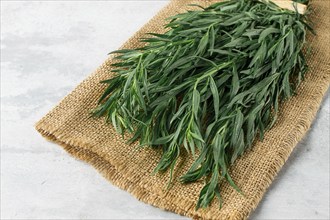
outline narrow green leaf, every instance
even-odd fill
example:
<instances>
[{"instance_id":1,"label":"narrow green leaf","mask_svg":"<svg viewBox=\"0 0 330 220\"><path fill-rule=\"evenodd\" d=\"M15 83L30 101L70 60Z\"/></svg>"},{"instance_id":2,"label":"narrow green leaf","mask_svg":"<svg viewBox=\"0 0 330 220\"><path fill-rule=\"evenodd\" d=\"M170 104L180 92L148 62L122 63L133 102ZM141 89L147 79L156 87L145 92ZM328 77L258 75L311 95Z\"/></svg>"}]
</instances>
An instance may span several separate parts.
<instances>
[{"instance_id":1,"label":"narrow green leaf","mask_svg":"<svg viewBox=\"0 0 330 220\"><path fill-rule=\"evenodd\" d=\"M213 25L210 27L210 34L209 32L210 40L209 38L210 44L209 48L208 50L210 51L210 55L214 54L213 53L215 42L216 35Z\"/></svg>"},{"instance_id":2,"label":"narrow green leaf","mask_svg":"<svg viewBox=\"0 0 330 220\"><path fill-rule=\"evenodd\" d=\"M200 95L197 89L194 89L193 92L193 97L192 102L193 100L192 106L192 110L194 115L197 120L198 116L198 113L200 101Z\"/></svg>"},{"instance_id":3,"label":"narrow green leaf","mask_svg":"<svg viewBox=\"0 0 330 220\"><path fill-rule=\"evenodd\" d=\"M220 103L219 98L219 94L216 83L215 82L212 76L210 76L210 88L213 96L213 100L215 115L216 120L219 116Z\"/></svg>"},{"instance_id":4,"label":"narrow green leaf","mask_svg":"<svg viewBox=\"0 0 330 220\"><path fill-rule=\"evenodd\" d=\"M155 140L150 143L152 145L160 145L168 143L173 139L174 135L175 134L169 134L171 135L161 137Z\"/></svg>"},{"instance_id":5,"label":"narrow green leaf","mask_svg":"<svg viewBox=\"0 0 330 220\"><path fill-rule=\"evenodd\" d=\"M258 40L258 43L260 43L268 36L272 34L275 34L280 33L280 30L276 28L272 27L270 27L265 29L261 32L261 33Z\"/></svg>"}]
</instances>

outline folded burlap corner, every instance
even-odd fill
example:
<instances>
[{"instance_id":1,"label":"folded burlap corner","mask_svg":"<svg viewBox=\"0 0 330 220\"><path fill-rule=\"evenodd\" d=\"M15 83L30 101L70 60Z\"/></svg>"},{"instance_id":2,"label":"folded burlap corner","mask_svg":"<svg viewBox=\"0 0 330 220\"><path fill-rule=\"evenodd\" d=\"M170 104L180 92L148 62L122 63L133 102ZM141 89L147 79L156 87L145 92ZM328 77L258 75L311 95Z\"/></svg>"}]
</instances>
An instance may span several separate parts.
<instances>
[{"instance_id":1,"label":"folded burlap corner","mask_svg":"<svg viewBox=\"0 0 330 220\"><path fill-rule=\"evenodd\" d=\"M330 77L329 22L330 5L328 0L313 0L311 4L314 10L311 16L317 36L307 36L313 50L308 60L310 68L303 83L299 87L297 94L281 106L279 119L274 127L265 134L264 142L257 142L252 148L236 161L231 170L232 177L244 194L244 197L226 183L221 183L221 191L223 198L223 206L220 210L216 201L208 209L195 211L195 206L200 190L203 185L202 182L184 185L175 180L169 191L164 189L169 177L167 174L150 175L160 158L160 152L146 148L138 151L134 150L137 145L127 145L122 137L115 132L111 125L104 123L104 119L90 118L90 110L94 108L104 88L98 81L108 78L110 74L112 59L108 59L90 76L79 85L52 110L36 124L36 129L45 137L59 144L71 155L92 165L106 178L112 183L129 192L142 201L164 209L195 218L212 219L246 219L259 202L268 187L289 156L295 146L302 138L310 126L324 95L328 89ZM194 0L173 0L164 8L148 23L122 46L126 49L140 46L138 40L145 32L162 32L165 18L187 9L187 5L193 3L207 5L216 1ZM190 161L187 154L184 158L180 158L179 166L175 170L175 177L181 176L189 166Z\"/></svg>"}]
</instances>

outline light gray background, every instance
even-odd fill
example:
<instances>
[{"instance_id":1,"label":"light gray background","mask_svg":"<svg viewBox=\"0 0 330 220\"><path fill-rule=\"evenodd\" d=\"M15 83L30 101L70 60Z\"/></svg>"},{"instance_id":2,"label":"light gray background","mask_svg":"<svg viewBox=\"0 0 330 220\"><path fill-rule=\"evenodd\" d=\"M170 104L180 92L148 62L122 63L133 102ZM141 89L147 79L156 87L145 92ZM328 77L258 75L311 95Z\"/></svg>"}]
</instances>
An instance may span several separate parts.
<instances>
[{"instance_id":1,"label":"light gray background","mask_svg":"<svg viewBox=\"0 0 330 220\"><path fill-rule=\"evenodd\" d=\"M34 130L33 125L79 83L101 64L107 58L107 53L117 48L169 1L136 1L32 1L1 1L1 219L181 219L185 218L175 214L164 211L138 201L128 193L110 184L90 166L71 157L58 146L45 140ZM329 219L329 95L327 95L312 127L304 139L297 147L265 196L258 208L250 219Z\"/></svg>"}]
</instances>

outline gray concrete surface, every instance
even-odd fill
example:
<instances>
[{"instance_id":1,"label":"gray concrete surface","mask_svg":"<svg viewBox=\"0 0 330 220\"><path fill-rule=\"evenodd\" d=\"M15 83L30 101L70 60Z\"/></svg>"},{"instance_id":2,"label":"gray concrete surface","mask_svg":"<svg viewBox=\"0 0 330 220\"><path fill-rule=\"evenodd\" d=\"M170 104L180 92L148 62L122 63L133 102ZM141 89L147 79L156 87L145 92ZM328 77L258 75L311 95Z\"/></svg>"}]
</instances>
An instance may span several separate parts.
<instances>
[{"instance_id":1,"label":"gray concrete surface","mask_svg":"<svg viewBox=\"0 0 330 220\"><path fill-rule=\"evenodd\" d=\"M110 184L90 166L71 157L58 146L43 139L34 129L33 125L81 81L100 65L107 56L107 53L117 48L168 2L166 1L136 1L1 1L1 219L183 219L185 218L156 208L138 201L128 193ZM251 217L253 219L329 219L329 95L327 95L312 127L304 139L298 146L266 194L263 200Z\"/></svg>"}]
</instances>

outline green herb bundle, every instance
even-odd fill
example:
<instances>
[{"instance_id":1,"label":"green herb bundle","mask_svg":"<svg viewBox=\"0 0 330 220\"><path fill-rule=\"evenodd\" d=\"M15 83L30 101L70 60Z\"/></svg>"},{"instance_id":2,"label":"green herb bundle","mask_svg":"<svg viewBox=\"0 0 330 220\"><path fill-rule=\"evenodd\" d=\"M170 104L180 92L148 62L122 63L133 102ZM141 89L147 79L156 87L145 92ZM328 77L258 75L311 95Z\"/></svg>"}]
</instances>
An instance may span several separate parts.
<instances>
[{"instance_id":1,"label":"green herb bundle","mask_svg":"<svg viewBox=\"0 0 330 220\"><path fill-rule=\"evenodd\" d=\"M236 189L240 191L229 175L229 166L250 146L258 135L263 140L264 132L275 123L280 101L293 95L296 87L304 76L306 65L302 49L305 39L307 25L305 16L293 11L285 10L268 1L242 0L232 0L213 4L208 7L172 16L166 26L169 30L163 34L149 33L149 37L141 39L146 45L140 48L114 51L118 62L113 64L115 76L102 82L108 85L99 102L99 106L92 111L95 116L105 116L113 125L120 134L126 131L133 133L130 143L139 140L141 146L161 147L163 154L154 172L170 169L171 174L178 158L183 151L188 151L195 160L186 174L179 179L185 183L205 179L206 183L200 193L196 208L208 206L215 196L220 197L219 181L224 178Z\"/></svg>"}]
</instances>

